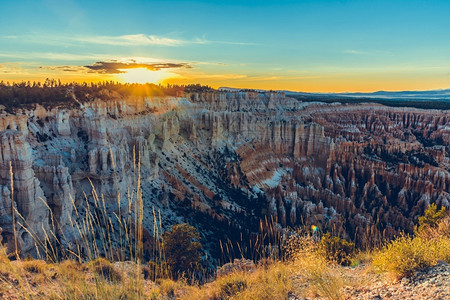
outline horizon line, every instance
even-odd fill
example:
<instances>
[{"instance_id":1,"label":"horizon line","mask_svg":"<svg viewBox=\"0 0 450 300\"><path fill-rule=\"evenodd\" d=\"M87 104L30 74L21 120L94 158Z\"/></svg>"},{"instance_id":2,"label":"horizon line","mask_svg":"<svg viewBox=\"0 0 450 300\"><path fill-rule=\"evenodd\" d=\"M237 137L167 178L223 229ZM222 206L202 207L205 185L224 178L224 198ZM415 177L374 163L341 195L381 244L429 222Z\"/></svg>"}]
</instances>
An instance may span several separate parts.
<instances>
[{"instance_id":1,"label":"horizon line","mask_svg":"<svg viewBox=\"0 0 450 300\"><path fill-rule=\"evenodd\" d=\"M340 92L332 91L318 91L308 92L300 90L280 89L269 89L240 87L222 86L214 87L210 85L199 82L183 84L172 83L168 82L161 82L155 83L151 82L141 83L126 82L122 82L118 80L90 80L86 81L72 80L62 80L59 78L47 78L44 80L22 80L18 81L14 80L7 80L1 79L0 82L3 82L4 84L9 83L10 85L15 84L31 82L32 83L43 83L48 80L52 80L59 81L63 83L88 83L92 84L104 82L111 82L123 84L138 85L152 84L157 85L165 86L172 85L177 86L198 85L207 86L219 91L221 89L244 90L263 91L290 92L294 93L315 94L338 94L372 94L382 92L394 93L411 92L429 92L450 91L450 87L444 88L433 89L413 90L385 90L385 89L369 91L353 91L355 92L347 91Z\"/></svg>"}]
</instances>

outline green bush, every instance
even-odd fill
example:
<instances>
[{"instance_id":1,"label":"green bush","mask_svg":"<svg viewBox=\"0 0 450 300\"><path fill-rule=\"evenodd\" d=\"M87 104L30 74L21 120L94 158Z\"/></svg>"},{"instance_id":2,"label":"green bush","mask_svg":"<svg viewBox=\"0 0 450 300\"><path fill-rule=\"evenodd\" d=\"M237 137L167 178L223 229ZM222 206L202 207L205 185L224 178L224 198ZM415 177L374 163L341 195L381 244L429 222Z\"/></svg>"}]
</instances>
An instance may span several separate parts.
<instances>
[{"instance_id":1,"label":"green bush","mask_svg":"<svg viewBox=\"0 0 450 300\"><path fill-rule=\"evenodd\" d=\"M423 216L419 217L419 223L415 230L416 237L402 236L386 244L382 249L375 253L373 263L374 267L378 270L384 272L388 272L399 278L412 275L415 271L425 269L437 263L438 259L450 262L450 217L444 207L438 210L436 204L431 204L425 211Z\"/></svg>"},{"instance_id":2,"label":"green bush","mask_svg":"<svg viewBox=\"0 0 450 300\"><path fill-rule=\"evenodd\" d=\"M416 234L420 232L429 228L436 228L440 222L444 219L447 214L445 207L441 207L440 211L439 209L438 211L437 206L435 203L431 203L425 211L423 216L419 217L418 222L419 220L418 228L416 228Z\"/></svg>"},{"instance_id":3,"label":"green bush","mask_svg":"<svg viewBox=\"0 0 450 300\"><path fill-rule=\"evenodd\" d=\"M162 237L163 241L163 246L167 265L172 274L175 279L184 274L191 274L200 269L201 264L201 252L202 246L200 242L200 235L197 231L196 228L185 223L186 224L177 224L172 226L171 230L164 233Z\"/></svg>"},{"instance_id":4,"label":"green bush","mask_svg":"<svg viewBox=\"0 0 450 300\"><path fill-rule=\"evenodd\" d=\"M373 265L378 271L390 273L398 278L412 275L415 271L425 269L437 263L438 260L450 261L450 239L446 238L434 239L430 240L418 237L401 236L386 245L374 255Z\"/></svg>"},{"instance_id":5,"label":"green bush","mask_svg":"<svg viewBox=\"0 0 450 300\"><path fill-rule=\"evenodd\" d=\"M337 236L333 236L329 233L327 233L322 236L319 246L329 260L332 260L342 265L348 266L351 262L351 257L355 251L355 244L347 241Z\"/></svg>"}]
</instances>

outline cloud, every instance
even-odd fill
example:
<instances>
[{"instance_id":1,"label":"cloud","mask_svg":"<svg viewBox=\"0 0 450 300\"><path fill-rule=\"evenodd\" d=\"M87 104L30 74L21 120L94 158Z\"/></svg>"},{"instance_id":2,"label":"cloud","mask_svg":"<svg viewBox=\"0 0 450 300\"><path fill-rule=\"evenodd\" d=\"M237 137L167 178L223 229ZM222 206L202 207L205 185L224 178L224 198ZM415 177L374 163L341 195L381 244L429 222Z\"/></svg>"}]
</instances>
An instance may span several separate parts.
<instances>
[{"instance_id":1,"label":"cloud","mask_svg":"<svg viewBox=\"0 0 450 300\"><path fill-rule=\"evenodd\" d=\"M348 50L341 51L343 52L341 53L348 54L360 55L364 55L368 54L368 52L356 50L350 49Z\"/></svg>"},{"instance_id":2,"label":"cloud","mask_svg":"<svg viewBox=\"0 0 450 300\"><path fill-rule=\"evenodd\" d=\"M113 56L109 57L103 54L81 54L65 53L43 52L4 52L0 53L0 57L6 58L28 60L37 60L35 59L51 60L55 61L58 60L73 61L90 60L104 58L102 59L108 58L106 59L113 58ZM118 58L115 55L114 58Z\"/></svg>"},{"instance_id":3,"label":"cloud","mask_svg":"<svg viewBox=\"0 0 450 300\"><path fill-rule=\"evenodd\" d=\"M167 60L153 57L136 56L130 57L125 57L118 55L114 55L102 53L89 53L81 54L67 53L45 52L0 52L0 58L13 59L19 59L25 61L45 60L48 61L93 61L97 60L110 61L138 61L144 63L154 63L163 62Z\"/></svg>"},{"instance_id":4,"label":"cloud","mask_svg":"<svg viewBox=\"0 0 450 300\"><path fill-rule=\"evenodd\" d=\"M69 72L78 73L84 73L87 71L85 66L74 66L66 65L64 66L41 66L38 68L43 70L58 71Z\"/></svg>"},{"instance_id":5,"label":"cloud","mask_svg":"<svg viewBox=\"0 0 450 300\"><path fill-rule=\"evenodd\" d=\"M25 74L27 73L27 69L29 66L28 64L24 63L15 63L5 62L1 64L0 65L0 73L7 74Z\"/></svg>"},{"instance_id":6,"label":"cloud","mask_svg":"<svg viewBox=\"0 0 450 300\"><path fill-rule=\"evenodd\" d=\"M154 35L149 35L140 33L138 34L133 34L114 36L103 35L99 36L94 36L74 37L68 38L71 40L85 43L106 45L121 46L148 46L152 45L161 46L180 46L192 44L198 44L202 45L211 44L234 45L257 45L253 43L243 42L209 40L201 38L197 38L192 40L188 40L176 39L160 36Z\"/></svg>"},{"instance_id":7,"label":"cloud","mask_svg":"<svg viewBox=\"0 0 450 300\"><path fill-rule=\"evenodd\" d=\"M145 46L149 45L170 46L177 46L193 44L213 44L236 45L255 45L254 43L242 42L229 41L211 40L197 38L192 40L177 39L153 35L139 34L130 34L132 35L110 36L95 36L75 37L69 38L75 41L87 43L108 45L127 46Z\"/></svg>"},{"instance_id":8,"label":"cloud","mask_svg":"<svg viewBox=\"0 0 450 300\"><path fill-rule=\"evenodd\" d=\"M347 49L340 52L344 54L361 55L377 55L382 54L386 55L387 54L391 54L391 52L383 50L378 50L364 51L352 49Z\"/></svg>"},{"instance_id":9,"label":"cloud","mask_svg":"<svg viewBox=\"0 0 450 300\"><path fill-rule=\"evenodd\" d=\"M206 79L213 80L227 80L244 79L248 77L247 75L243 74L214 74L202 73L198 74L190 74L184 77L186 78L198 80L202 80Z\"/></svg>"},{"instance_id":10,"label":"cloud","mask_svg":"<svg viewBox=\"0 0 450 300\"><path fill-rule=\"evenodd\" d=\"M111 36L95 36L77 37L69 38L75 41L94 44L113 45L123 46L134 45L151 45L172 46L176 46L187 43L187 41L152 35L138 34L133 35Z\"/></svg>"},{"instance_id":11,"label":"cloud","mask_svg":"<svg viewBox=\"0 0 450 300\"><path fill-rule=\"evenodd\" d=\"M28 43L35 43L51 45L76 46L80 44L92 44L118 46L167 46L171 47L178 46L193 45L197 44L202 45L212 44L233 45L256 45L258 44L248 42L232 41L210 40L204 38L184 39L171 38L169 37L139 33L137 34L132 34L115 36L101 35L83 35L68 36L43 34L23 35L4 35L0 36L0 39L3 39L19 41L25 41Z\"/></svg>"},{"instance_id":12,"label":"cloud","mask_svg":"<svg viewBox=\"0 0 450 300\"><path fill-rule=\"evenodd\" d=\"M75 65L56 65L39 66L38 69L43 70L53 71L60 72L83 73L110 74L115 74L126 73L125 70L129 69L144 68L151 71L158 71L164 69L189 69L193 67L187 63L176 63L160 61L147 62L143 61L137 62L136 59L118 60L112 59L114 60L102 61L98 61L90 65L81 66ZM0 64L0 72L3 70Z\"/></svg>"},{"instance_id":13,"label":"cloud","mask_svg":"<svg viewBox=\"0 0 450 300\"><path fill-rule=\"evenodd\" d=\"M215 40L210 40L197 38L191 41L185 41L186 43L197 44L215 44L234 45L247 45L251 46L253 45L257 45L256 43L246 42L225 41Z\"/></svg>"},{"instance_id":14,"label":"cloud","mask_svg":"<svg viewBox=\"0 0 450 300\"><path fill-rule=\"evenodd\" d=\"M143 68L147 69L151 71L157 71L162 69L187 68L193 68L189 64L185 63L138 63L133 60L130 62L124 62L114 61L104 62L100 61L93 64L84 66L85 68L89 69L89 72L94 73L107 74L111 74L126 73L122 70L126 69Z\"/></svg>"}]
</instances>

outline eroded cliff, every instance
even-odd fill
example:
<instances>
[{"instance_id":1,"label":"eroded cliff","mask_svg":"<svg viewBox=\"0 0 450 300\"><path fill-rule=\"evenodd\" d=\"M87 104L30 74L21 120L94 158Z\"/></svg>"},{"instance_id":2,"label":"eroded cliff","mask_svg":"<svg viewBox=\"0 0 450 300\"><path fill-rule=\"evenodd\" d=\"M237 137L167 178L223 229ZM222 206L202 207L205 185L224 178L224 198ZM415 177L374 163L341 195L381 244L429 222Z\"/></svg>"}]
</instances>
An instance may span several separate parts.
<instances>
[{"instance_id":1,"label":"eroded cliff","mask_svg":"<svg viewBox=\"0 0 450 300\"><path fill-rule=\"evenodd\" d=\"M448 111L393 108L368 104L349 105L305 103L276 92L210 92L186 94L182 97L122 97L111 93L108 99L76 104L77 108L36 106L11 113L2 112L0 119L0 223L4 243L13 250L12 204L33 236L16 223L21 254L32 253L35 248L35 237L44 239L46 230L54 226L59 237L67 243L78 237L71 223L78 216L74 210L93 200L91 182L98 195L103 195L109 213L122 214L130 202L127 197L136 187L139 169L144 203L144 228L148 236L153 232L153 211L160 211L163 228L186 220L201 229L207 248L217 255L218 239L238 237L240 232L248 234L257 230L260 218L273 216L281 226L308 226L314 224L324 231L330 231L356 241L360 246L373 245L403 230L410 232L416 219L431 201L449 207L449 178L450 115ZM13 172L13 190L11 186L10 164Z\"/></svg>"}]
</instances>

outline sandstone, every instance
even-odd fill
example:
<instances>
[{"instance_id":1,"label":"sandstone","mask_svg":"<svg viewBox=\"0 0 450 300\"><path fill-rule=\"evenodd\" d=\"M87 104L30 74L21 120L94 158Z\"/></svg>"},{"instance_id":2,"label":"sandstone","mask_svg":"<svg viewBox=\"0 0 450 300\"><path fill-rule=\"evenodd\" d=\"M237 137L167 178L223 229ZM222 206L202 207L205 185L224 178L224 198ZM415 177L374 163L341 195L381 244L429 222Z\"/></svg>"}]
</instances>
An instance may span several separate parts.
<instances>
[{"instance_id":1,"label":"sandstone","mask_svg":"<svg viewBox=\"0 0 450 300\"><path fill-rule=\"evenodd\" d=\"M98 195L103 195L108 212L117 214L128 209L128 196L135 192L139 170L144 200L144 227L151 233L153 229L152 209L160 210L165 229L172 224L185 221L190 215L200 214L210 222L219 220L230 231L242 229L249 221L262 216L272 217L283 226L318 226L321 231L331 230L340 235L356 241L359 246L370 246L404 231L411 232L416 219L431 202L450 207L450 185L448 148L450 144L450 112L444 111L386 107L372 104L332 105L302 102L274 92L217 91L205 93L187 93L183 97L121 98L113 93L107 94L110 99L88 102L70 110L62 107L25 109L12 114L0 111L0 224L4 243L11 239L12 225L11 217L13 203L33 230L42 238L44 228L71 235L70 218L76 218L72 204L82 209L86 202L85 196L92 201L92 182ZM33 250L35 244L18 228L23 238L20 243L24 254ZM11 199L9 167L11 161L14 174L14 199ZM215 235L211 226L198 223L193 225L203 227L205 234ZM57 228L50 227L48 206L57 221Z\"/></svg>"}]
</instances>

